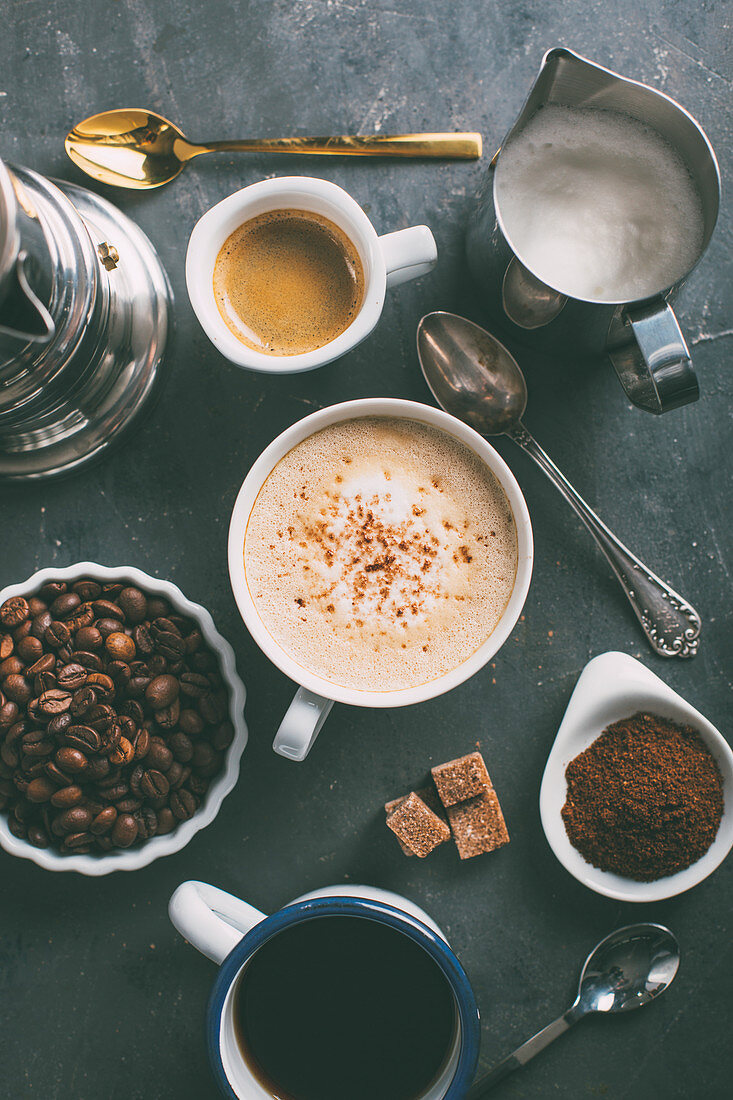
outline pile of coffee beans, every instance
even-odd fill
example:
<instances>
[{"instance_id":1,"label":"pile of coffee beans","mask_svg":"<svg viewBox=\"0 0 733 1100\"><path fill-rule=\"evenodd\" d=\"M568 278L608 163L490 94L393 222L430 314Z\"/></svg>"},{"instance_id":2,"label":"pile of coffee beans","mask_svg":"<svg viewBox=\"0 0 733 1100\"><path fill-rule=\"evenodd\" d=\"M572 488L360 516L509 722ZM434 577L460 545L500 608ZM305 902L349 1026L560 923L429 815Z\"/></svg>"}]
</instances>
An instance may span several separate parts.
<instances>
[{"instance_id":1,"label":"pile of coffee beans","mask_svg":"<svg viewBox=\"0 0 733 1100\"><path fill-rule=\"evenodd\" d=\"M171 831L195 814L235 735L228 717L229 698L216 655L205 643L196 622L178 614L165 599L130 585L83 580L48 582L32 598L11 597L0 608L0 810L8 813L10 832L40 849L52 846L62 853L103 853L123 849Z\"/></svg>"}]
</instances>

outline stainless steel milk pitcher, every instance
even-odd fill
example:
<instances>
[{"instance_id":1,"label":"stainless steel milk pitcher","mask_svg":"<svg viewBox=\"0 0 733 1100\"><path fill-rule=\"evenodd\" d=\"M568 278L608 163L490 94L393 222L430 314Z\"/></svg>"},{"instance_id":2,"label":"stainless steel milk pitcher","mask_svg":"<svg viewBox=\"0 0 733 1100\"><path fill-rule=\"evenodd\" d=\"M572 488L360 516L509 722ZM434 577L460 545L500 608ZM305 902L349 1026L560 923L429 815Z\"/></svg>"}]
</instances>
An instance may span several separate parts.
<instances>
[{"instance_id":1,"label":"stainless steel milk pitcher","mask_svg":"<svg viewBox=\"0 0 733 1100\"><path fill-rule=\"evenodd\" d=\"M495 170L502 151L497 151L484 178L468 227L467 250L469 265L483 292L483 303L501 335L544 350L554 356L609 358L630 400L640 408L659 414L696 400L700 394L690 355L670 302L708 246L717 218L720 196L719 170L713 149L699 124L670 97L593 63L565 48L555 48L545 54L539 75L506 140L519 134L541 107L552 104L609 109L625 113L656 130L681 157L699 193L703 215L703 240L694 264L681 278L650 298L603 304L570 297L539 280L514 250L505 232L495 189Z\"/></svg>"}]
</instances>

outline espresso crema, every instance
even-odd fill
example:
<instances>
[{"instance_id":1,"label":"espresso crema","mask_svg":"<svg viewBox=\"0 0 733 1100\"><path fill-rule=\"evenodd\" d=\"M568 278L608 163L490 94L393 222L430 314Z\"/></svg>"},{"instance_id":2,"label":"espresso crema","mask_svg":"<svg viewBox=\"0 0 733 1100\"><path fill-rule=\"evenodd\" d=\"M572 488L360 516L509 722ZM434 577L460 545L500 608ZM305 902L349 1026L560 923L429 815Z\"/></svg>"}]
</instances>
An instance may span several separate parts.
<instances>
[{"instance_id":1,"label":"espresso crema","mask_svg":"<svg viewBox=\"0 0 733 1100\"><path fill-rule=\"evenodd\" d=\"M422 685L454 669L471 656L492 633L511 596L517 568L517 534L511 508L497 479L470 449L441 431L408 419L372 417L337 423L305 439L280 461L267 478L251 512L245 536L244 565L249 591L263 624L278 643L300 665L331 682L357 690L390 691Z\"/></svg>"}]
</instances>

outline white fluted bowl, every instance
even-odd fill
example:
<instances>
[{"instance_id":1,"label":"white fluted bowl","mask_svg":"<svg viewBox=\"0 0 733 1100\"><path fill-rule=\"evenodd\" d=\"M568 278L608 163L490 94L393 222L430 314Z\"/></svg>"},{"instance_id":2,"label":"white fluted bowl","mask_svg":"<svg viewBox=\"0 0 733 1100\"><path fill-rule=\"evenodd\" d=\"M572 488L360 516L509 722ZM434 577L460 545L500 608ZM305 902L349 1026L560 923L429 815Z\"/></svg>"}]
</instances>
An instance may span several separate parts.
<instances>
[{"instance_id":1,"label":"white fluted bowl","mask_svg":"<svg viewBox=\"0 0 733 1100\"><path fill-rule=\"evenodd\" d=\"M244 716L246 689L236 670L234 653L231 646L217 631L211 616L205 608L188 600L173 583L155 578L132 566L108 567L89 562L82 562L65 568L48 568L41 570L22 583L10 585L0 591L0 605L13 596L31 596L52 579L72 582L87 577L102 582L125 582L168 600L174 609L197 623L208 646L218 655L221 674L229 690L229 715L235 731L234 739L227 750L223 772L214 778L202 804L192 818L180 824L173 832L144 841L141 846L100 855L61 855L52 848L40 849L12 835L8 827L7 813L0 814L0 845L7 853L27 859L50 871L73 871L90 876L101 876L119 870L132 871L147 866L155 860L182 850L196 834L214 820L226 795L234 788L239 775L240 759L249 737Z\"/></svg>"}]
</instances>

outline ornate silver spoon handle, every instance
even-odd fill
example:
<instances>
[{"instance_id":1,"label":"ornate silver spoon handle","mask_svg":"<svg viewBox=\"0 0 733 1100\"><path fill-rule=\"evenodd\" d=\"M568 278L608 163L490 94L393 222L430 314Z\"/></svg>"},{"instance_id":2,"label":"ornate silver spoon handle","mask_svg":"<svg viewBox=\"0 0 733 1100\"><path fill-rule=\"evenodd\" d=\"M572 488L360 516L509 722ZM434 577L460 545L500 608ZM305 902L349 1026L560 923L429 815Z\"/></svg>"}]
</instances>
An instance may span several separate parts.
<instances>
[{"instance_id":1,"label":"ornate silver spoon handle","mask_svg":"<svg viewBox=\"0 0 733 1100\"><path fill-rule=\"evenodd\" d=\"M505 433L530 455L555 485L583 522L605 555L631 604L652 648L661 656L689 658L697 654L701 624L701 619L696 610L629 551L605 525L577 492L524 426L520 424Z\"/></svg>"}]
</instances>

